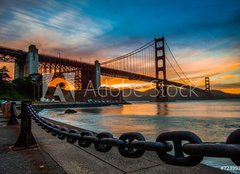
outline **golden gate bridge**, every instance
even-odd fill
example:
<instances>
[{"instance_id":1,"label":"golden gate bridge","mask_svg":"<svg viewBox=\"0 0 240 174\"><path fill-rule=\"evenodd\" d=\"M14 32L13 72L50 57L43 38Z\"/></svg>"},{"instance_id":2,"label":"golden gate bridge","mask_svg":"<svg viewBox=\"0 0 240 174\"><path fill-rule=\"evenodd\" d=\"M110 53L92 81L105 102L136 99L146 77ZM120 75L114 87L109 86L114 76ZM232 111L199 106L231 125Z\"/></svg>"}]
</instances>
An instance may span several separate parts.
<instances>
[{"instance_id":1,"label":"golden gate bridge","mask_svg":"<svg viewBox=\"0 0 240 174\"><path fill-rule=\"evenodd\" d=\"M93 64L61 57L43 54L39 54L35 45L30 45L28 51L18 50L4 47L0 47L0 61L8 62L12 62L15 64L14 73L14 78L22 78L28 76L33 73L38 73L42 74L47 73L53 73L55 78L60 77L62 73L71 72L75 72L75 83L74 85L77 90L82 90L87 88L89 81L91 81L96 89L101 86L100 75L141 81L146 82L152 82L156 83L156 88L163 91L163 95L167 100L167 86L174 86L189 89L194 87L194 91L209 95L210 86L208 84L206 89L202 89L194 86L184 72L171 50L164 37L160 37L151 41L139 48L131 52L110 60L100 63L97 61ZM177 76L177 79L170 80L166 78L172 75ZM159 98L165 99L163 97L159 96ZM166 70L173 69L170 71Z\"/></svg>"}]
</instances>

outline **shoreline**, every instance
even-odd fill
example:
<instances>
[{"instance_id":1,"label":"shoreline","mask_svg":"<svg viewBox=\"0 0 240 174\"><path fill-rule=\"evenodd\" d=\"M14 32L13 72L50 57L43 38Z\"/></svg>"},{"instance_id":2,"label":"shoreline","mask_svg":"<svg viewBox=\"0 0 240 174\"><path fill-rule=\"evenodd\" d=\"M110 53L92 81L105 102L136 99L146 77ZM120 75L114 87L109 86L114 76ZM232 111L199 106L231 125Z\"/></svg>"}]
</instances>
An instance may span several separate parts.
<instances>
[{"instance_id":1,"label":"shoreline","mask_svg":"<svg viewBox=\"0 0 240 174\"><path fill-rule=\"evenodd\" d=\"M66 102L57 102L41 103L33 103L33 107L37 109L44 109L61 108L70 108L87 107L101 107L106 106L117 105L130 104L129 102L121 101L115 101L107 102L103 101L105 102Z\"/></svg>"},{"instance_id":2,"label":"shoreline","mask_svg":"<svg viewBox=\"0 0 240 174\"><path fill-rule=\"evenodd\" d=\"M98 133L91 130L89 130L82 128L67 124L67 123L60 122L49 118L43 117L50 122L52 122L54 124L64 127L68 128L70 131L70 129L74 129L80 131L89 131L93 133L94 135L98 135L96 134ZM221 169L205 164L201 163L198 165L197 166L211 167L210 168L222 171L224 170L219 170ZM160 158L159 161L161 161ZM224 171L227 172L229 171Z\"/></svg>"},{"instance_id":3,"label":"shoreline","mask_svg":"<svg viewBox=\"0 0 240 174\"><path fill-rule=\"evenodd\" d=\"M16 126L6 126L6 118L0 121L0 134L2 141L0 141L1 146L0 156L0 160L4 162L0 166L0 170L4 173L26 173L30 171L34 173L58 173L62 174L68 173L68 174L91 173L104 173L108 174L117 173L129 173L133 174L150 173L154 174L163 173L178 173L193 174L191 173L200 174L204 173L213 174L217 173L224 174L230 173L229 172L218 169L201 164L194 167L183 167L168 165L162 162L158 157L155 152L147 151L145 153L142 157L135 159L125 158L120 155L117 148L113 147L110 152L104 153L96 151L93 144L88 148L81 148L77 143L73 144L69 144L66 140L60 140L40 128L36 123L32 121L32 132L38 144L38 147L33 149L27 149L20 151L12 151L11 148L16 141L20 130L20 124ZM51 121L60 125L68 127L71 129L76 127L55 121Z\"/></svg>"}]
</instances>

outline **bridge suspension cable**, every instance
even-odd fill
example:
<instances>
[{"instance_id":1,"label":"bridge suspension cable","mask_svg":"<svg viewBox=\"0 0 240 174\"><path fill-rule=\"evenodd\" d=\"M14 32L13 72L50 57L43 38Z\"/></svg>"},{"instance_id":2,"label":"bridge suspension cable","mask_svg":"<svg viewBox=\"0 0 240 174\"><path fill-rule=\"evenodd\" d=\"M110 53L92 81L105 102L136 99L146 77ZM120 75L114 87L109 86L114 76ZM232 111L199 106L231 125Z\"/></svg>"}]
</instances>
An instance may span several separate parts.
<instances>
[{"instance_id":1,"label":"bridge suspension cable","mask_svg":"<svg viewBox=\"0 0 240 174\"><path fill-rule=\"evenodd\" d=\"M139 48L131 52L118 57L113 59L111 59L101 63L101 67L102 66L106 68L109 68L117 70L124 71L136 74L140 74L142 75L154 77L155 73L155 67L154 69L155 63L155 57L154 40L152 40Z\"/></svg>"},{"instance_id":2,"label":"bridge suspension cable","mask_svg":"<svg viewBox=\"0 0 240 174\"><path fill-rule=\"evenodd\" d=\"M154 40L153 40L149 42L137 49L133 51L118 57L111 59L101 63L101 65L104 65L118 60L126 58L139 52L140 52L145 49L153 45L154 44Z\"/></svg>"},{"instance_id":3,"label":"bridge suspension cable","mask_svg":"<svg viewBox=\"0 0 240 174\"><path fill-rule=\"evenodd\" d=\"M161 54L161 50L160 50L162 47L160 42L159 48L156 54L156 49L155 46L156 40L152 40L139 48L131 52L115 58L106 61L101 63L101 67L117 70L119 70L114 73L119 73L123 72L123 71L133 75L134 74L147 76L151 77L156 78L156 59L156 55ZM163 43L164 43L166 49L170 54L169 56L165 55L168 63L167 66L170 65L170 66L176 74L181 81L186 85L190 85L188 84L191 83L190 79L188 78L175 57L168 44L165 40ZM157 67L158 68L164 68L162 67L161 66L161 61L158 62L160 67ZM164 77L157 77L160 79L164 79ZM168 78L169 80L169 76L172 73L168 74ZM171 61L171 56L174 62ZM175 65L175 63L177 65L177 69Z\"/></svg>"},{"instance_id":4,"label":"bridge suspension cable","mask_svg":"<svg viewBox=\"0 0 240 174\"><path fill-rule=\"evenodd\" d=\"M183 78L182 79L180 75L176 70L166 55L166 58L169 64L172 68L176 74L177 74L180 79L180 81L181 79L183 83L186 84L187 84L185 80Z\"/></svg>"},{"instance_id":5,"label":"bridge suspension cable","mask_svg":"<svg viewBox=\"0 0 240 174\"><path fill-rule=\"evenodd\" d=\"M168 49L171 56L175 62L178 67L185 78L184 79L188 80L190 84L191 83L194 87L195 86L189 78L188 78L183 70L179 64L170 48L170 47L165 39L165 44L167 48ZM185 84L187 84L183 78L181 78L180 74L178 73L177 72L173 65L171 64L169 59L167 59L167 60L176 73L182 81L184 81Z\"/></svg>"}]
</instances>

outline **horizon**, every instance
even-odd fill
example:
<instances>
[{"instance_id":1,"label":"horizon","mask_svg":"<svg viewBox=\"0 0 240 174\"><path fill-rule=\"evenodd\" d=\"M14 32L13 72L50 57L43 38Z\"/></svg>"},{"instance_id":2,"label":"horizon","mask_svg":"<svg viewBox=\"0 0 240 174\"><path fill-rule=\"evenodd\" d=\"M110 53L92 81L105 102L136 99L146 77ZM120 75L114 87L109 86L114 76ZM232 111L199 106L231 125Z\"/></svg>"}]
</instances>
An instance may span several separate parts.
<instances>
[{"instance_id":1,"label":"horizon","mask_svg":"<svg viewBox=\"0 0 240 174\"><path fill-rule=\"evenodd\" d=\"M151 40L158 37L165 36L177 60L187 76L195 83L203 86L203 77L209 76L212 89L234 94L240 94L240 46L239 42L240 38L240 14L239 1L204 1L198 2L188 1L171 3L160 1L148 3L139 0L137 4L133 1L110 2L106 3L95 1L57 1L46 2L42 1L34 2L28 0L20 1L12 0L10 1L1 1L0 14L0 45L12 48L26 50L29 44L35 44L39 50L39 53L49 54L57 56L60 52L61 57L67 57L85 62L92 63L96 60L104 61L108 59L117 57L136 49ZM110 85L116 86L121 84L121 79L103 77L103 82L106 78ZM125 80L129 87L141 84L145 85L145 83ZM0 62L0 66L7 65L12 76L13 72L13 68L12 64ZM169 80L176 78L171 69L168 68ZM225 15L220 15L223 11Z\"/></svg>"}]
</instances>

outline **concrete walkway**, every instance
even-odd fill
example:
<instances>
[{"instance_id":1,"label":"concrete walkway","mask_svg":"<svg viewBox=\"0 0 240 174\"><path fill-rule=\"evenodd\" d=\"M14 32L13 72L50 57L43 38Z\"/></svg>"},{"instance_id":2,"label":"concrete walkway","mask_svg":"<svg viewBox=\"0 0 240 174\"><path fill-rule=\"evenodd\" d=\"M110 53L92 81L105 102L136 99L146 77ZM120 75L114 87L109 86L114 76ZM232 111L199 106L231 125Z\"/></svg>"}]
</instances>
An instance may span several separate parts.
<instances>
[{"instance_id":1,"label":"concrete walkway","mask_svg":"<svg viewBox=\"0 0 240 174\"><path fill-rule=\"evenodd\" d=\"M41 173L54 173L58 174L67 173L71 174L90 173L112 174L119 173L130 173L134 174L149 173L160 173L169 174L173 173L196 174L206 174L227 173L227 172L212 168L201 164L195 167L177 167L164 164L157 156L155 152L146 152L141 158L135 159L123 158L115 147L109 152L105 153L97 152L92 145L88 148L82 148L77 145L77 143L73 145L66 142L66 140L61 140L45 132L34 123L32 125L33 133L40 147L32 149L19 151L12 151L11 147L16 141L19 131L19 126L6 126L6 122L0 116L0 173Z\"/></svg>"},{"instance_id":2,"label":"concrete walkway","mask_svg":"<svg viewBox=\"0 0 240 174\"><path fill-rule=\"evenodd\" d=\"M1 112L0 115L0 174L22 174L35 173L33 174L51 173L66 174L65 170L53 159L51 157L48 153L41 148L36 148L27 150L17 151L12 151L11 149L17 139L19 131L19 126L6 126L8 120L6 120L1 117Z\"/></svg>"}]
</instances>

